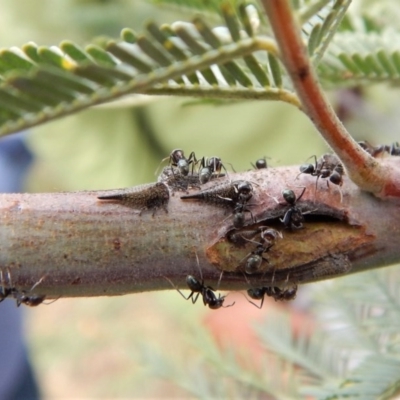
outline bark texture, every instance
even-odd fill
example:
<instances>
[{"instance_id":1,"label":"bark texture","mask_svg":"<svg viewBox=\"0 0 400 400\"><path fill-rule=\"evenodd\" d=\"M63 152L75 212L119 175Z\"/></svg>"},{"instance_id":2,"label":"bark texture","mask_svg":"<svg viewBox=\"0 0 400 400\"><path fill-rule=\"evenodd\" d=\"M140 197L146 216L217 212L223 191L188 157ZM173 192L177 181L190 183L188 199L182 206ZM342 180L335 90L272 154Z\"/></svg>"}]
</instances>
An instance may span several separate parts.
<instances>
[{"instance_id":1,"label":"bark texture","mask_svg":"<svg viewBox=\"0 0 400 400\"><path fill-rule=\"evenodd\" d=\"M246 289L251 285L256 286L312 282L335 276L393 264L400 260L400 217L398 201L384 201L359 190L345 175L342 189L320 178L316 187L316 177L303 174L297 178L299 167L283 167L229 175L203 185L202 190L224 182L243 180L251 182L255 192L249 203L256 224L246 212L246 226L238 230L233 227L233 210L194 199L181 200L182 192L171 193L167 213L162 209L142 211L118 201L101 201L97 197L113 193L109 191L96 191L42 194L0 194L1 223L0 228L0 267L4 286L14 286L27 291L41 279L33 292L45 294L49 298L77 296L120 295L127 293L166 289L171 289L170 279L177 287L186 288L185 278L189 274L200 277L196 254L200 261L200 267L206 284L215 285L224 270L219 288L227 290ZM258 274L244 275L244 265L256 246L255 241L243 239L251 230L264 229L270 226L283 234L264 256L269 262L263 261ZM287 230L280 220L290 207L283 199L281 191L286 188L292 188L298 196L305 186L307 191L297 204L305 215L304 229ZM387 162L398 163L393 157Z\"/></svg>"}]
</instances>

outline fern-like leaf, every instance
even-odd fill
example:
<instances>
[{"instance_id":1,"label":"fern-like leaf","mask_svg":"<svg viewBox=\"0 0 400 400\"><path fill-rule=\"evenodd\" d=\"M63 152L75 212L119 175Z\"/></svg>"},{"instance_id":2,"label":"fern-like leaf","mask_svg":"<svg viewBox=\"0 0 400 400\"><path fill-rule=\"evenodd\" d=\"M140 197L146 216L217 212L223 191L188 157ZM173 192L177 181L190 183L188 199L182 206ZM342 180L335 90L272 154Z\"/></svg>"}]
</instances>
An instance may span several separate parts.
<instances>
[{"instance_id":1,"label":"fern-like leaf","mask_svg":"<svg viewBox=\"0 0 400 400\"><path fill-rule=\"evenodd\" d=\"M192 23L182 22L159 26L154 23L147 24L143 33L139 34L127 28L122 31L122 40L107 42L104 46L90 45L83 49L71 42L64 42L58 47L45 47L29 43L20 49L14 48L0 51L0 136L34 126L47 121L132 94L158 94L220 99L260 99L285 101L300 108L300 103L293 90L285 70L281 64L275 41L270 37L259 32L261 17L257 12L256 6L241 2L236 10L230 1L218 2L225 26L213 27L202 17L196 17ZM300 16L309 18L303 25L304 37L308 44L322 80L325 85L361 84L375 82L399 83L400 65L399 33L389 32L378 36L373 33L341 32L331 41L332 36L343 16L350 0L298 2Z\"/></svg>"},{"instance_id":2,"label":"fern-like leaf","mask_svg":"<svg viewBox=\"0 0 400 400\"><path fill-rule=\"evenodd\" d=\"M92 45L83 50L72 42L64 42L58 47L39 47L31 43L20 49L3 50L0 54L0 72L4 78L0 88L0 134L11 133L34 125L133 93L160 94L169 94L224 98L257 98L283 100L299 107L299 101L293 93L276 56L277 49L274 41L268 37L255 35L246 6L242 5L237 13L230 3L224 1L221 8L227 27L211 28L203 18L196 17L192 23L177 23L169 27L148 23L145 33L138 35L130 29L123 29L121 42L108 42L104 49Z\"/></svg>"},{"instance_id":3,"label":"fern-like leaf","mask_svg":"<svg viewBox=\"0 0 400 400\"><path fill-rule=\"evenodd\" d=\"M391 31L386 31L378 35L374 32L370 33L348 33L350 32L337 33L332 43L318 69L321 78L325 84L338 86L341 85L353 86L368 83L387 83L396 85L400 83L400 33Z\"/></svg>"}]
</instances>

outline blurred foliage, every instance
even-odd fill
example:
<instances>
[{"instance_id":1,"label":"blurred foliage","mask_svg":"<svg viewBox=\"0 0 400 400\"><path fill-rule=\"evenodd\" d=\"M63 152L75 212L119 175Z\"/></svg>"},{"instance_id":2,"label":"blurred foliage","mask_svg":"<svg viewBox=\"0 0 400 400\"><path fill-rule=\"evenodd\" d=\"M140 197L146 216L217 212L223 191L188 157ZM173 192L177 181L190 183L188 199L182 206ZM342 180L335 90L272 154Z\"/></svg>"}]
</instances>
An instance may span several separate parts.
<instances>
[{"instance_id":1,"label":"blurred foliage","mask_svg":"<svg viewBox=\"0 0 400 400\"><path fill-rule=\"evenodd\" d=\"M38 375L48 398L60 397L61 393L70 397L107 398L190 398L317 399L352 399L374 400L394 399L399 393L400 357L398 349L400 297L400 276L397 266L313 284L304 285L299 292L299 298L287 308L277 308L273 299L266 299L262 310L258 310L237 293L235 307L216 311L186 302L175 291L150 294L136 294L129 297L61 300L47 307L29 310L31 352L36 363ZM257 336L248 337L242 333L246 327L250 330L256 330ZM216 320L221 320L218 336L212 327ZM295 323L296 316L303 316Z\"/></svg>"}]
</instances>

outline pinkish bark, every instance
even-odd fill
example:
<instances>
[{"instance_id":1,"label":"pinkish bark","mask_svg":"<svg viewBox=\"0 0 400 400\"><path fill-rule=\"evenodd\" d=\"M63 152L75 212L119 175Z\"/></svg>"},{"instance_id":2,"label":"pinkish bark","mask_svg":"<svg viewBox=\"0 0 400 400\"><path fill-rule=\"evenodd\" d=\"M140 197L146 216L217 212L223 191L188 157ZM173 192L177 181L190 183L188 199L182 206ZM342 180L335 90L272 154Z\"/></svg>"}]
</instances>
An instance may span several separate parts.
<instances>
[{"instance_id":1,"label":"pinkish bark","mask_svg":"<svg viewBox=\"0 0 400 400\"><path fill-rule=\"evenodd\" d=\"M140 217L137 210L117 202L104 202L96 198L106 191L39 194L0 194L1 221L0 226L0 267L5 285L9 285L7 275L11 276L13 286L27 290L42 278L34 292L47 294L49 298L55 297L113 295L172 288L167 278L183 289L187 274L199 275L195 254L197 253L206 284L215 285L223 268L224 272L220 288L228 290L247 289L250 281L253 286L287 281L297 283L315 281L342 274L349 266L353 272L389 265L400 261L400 204L396 201L383 201L359 189L345 176L342 188L343 199L341 203L338 187L331 184L329 189L322 178L315 193L315 177L302 174L296 181L299 167L284 167L228 175L231 180L245 179L253 183L254 191L252 211L260 225L271 225L282 231L283 235L267 255L272 265L265 263L260 274L243 277L243 259L255 245L249 242L243 247L237 247L226 239L227 233L233 231L231 212L199 201L180 200L181 191L170 197L167 214L160 208L152 218L152 211L144 211ZM277 204L273 197L283 204L281 189L292 188L297 193L302 192L297 186L306 186L307 190L299 203L314 214L320 215L316 221L305 222L304 228L293 232L286 231L277 218L287 206ZM390 157L387 162L397 163L397 157Z\"/></svg>"}]
</instances>

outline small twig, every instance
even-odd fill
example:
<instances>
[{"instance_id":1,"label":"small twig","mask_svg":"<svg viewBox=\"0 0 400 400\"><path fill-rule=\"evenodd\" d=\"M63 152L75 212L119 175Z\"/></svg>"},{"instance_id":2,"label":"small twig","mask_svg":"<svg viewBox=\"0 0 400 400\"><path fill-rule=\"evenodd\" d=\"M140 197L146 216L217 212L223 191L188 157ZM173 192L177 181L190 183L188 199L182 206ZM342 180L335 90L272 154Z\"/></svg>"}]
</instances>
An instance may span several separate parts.
<instances>
[{"instance_id":1,"label":"small twig","mask_svg":"<svg viewBox=\"0 0 400 400\"><path fill-rule=\"evenodd\" d=\"M336 115L323 93L320 86L315 72L310 62L306 47L302 40L300 30L288 0L263 0L262 2L267 14L281 52L281 60L285 66L292 80L295 89L302 103L303 110L309 117L329 145L342 161L350 178L363 190L382 196L388 195L388 188L391 196L400 196L399 190L393 190L393 171L383 167L380 163L364 151L360 147L350 135Z\"/></svg>"}]
</instances>

